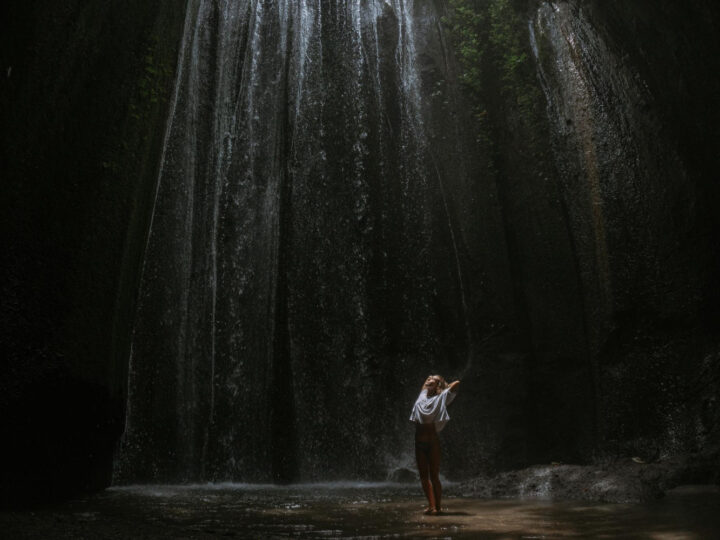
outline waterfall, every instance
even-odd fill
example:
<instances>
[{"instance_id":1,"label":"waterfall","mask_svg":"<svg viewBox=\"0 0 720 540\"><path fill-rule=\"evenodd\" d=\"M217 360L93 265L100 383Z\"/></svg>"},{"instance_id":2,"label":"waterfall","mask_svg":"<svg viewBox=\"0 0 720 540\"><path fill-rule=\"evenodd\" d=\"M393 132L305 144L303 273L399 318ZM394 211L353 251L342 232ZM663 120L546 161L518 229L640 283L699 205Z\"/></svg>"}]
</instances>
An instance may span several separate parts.
<instances>
[{"instance_id":1,"label":"waterfall","mask_svg":"<svg viewBox=\"0 0 720 540\"><path fill-rule=\"evenodd\" d=\"M467 359L448 359L441 343L451 341L441 309L468 328L468 307L444 181L428 150L432 130L426 87L441 71L437 66L420 71L418 58L437 41L439 15L431 4L398 0L324 2L320 0L244 1L190 0L147 245L131 347L127 426L116 474L120 482L214 480L275 481L347 478L382 478L407 441L406 401L416 388L396 392L398 381L414 376L423 378L432 366L461 367ZM463 300L454 306L442 295L460 287ZM443 242L450 224L451 249ZM438 271L448 260L455 271ZM453 344L464 351L470 343Z\"/></svg>"}]
</instances>

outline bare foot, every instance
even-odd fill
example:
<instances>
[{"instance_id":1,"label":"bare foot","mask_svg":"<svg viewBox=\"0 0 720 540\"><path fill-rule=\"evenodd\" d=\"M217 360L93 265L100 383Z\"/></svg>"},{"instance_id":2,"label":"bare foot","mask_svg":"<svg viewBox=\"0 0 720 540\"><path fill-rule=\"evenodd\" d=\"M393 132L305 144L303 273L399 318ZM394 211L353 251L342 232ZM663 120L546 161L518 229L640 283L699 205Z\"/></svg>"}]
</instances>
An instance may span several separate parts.
<instances>
[{"instance_id":1,"label":"bare foot","mask_svg":"<svg viewBox=\"0 0 720 540\"><path fill-rule=\"evenodd\" d=\"M436 511L437 512L435 508L433 507L429 507L425 509L423 513L426 515L435 515Z\"/></svg>"},{"instance_id":2,"label":"bare foot","mask_svg":"<svg viewBox=\"0 0 720 540\"><path fill-rule=\"evenodd\" d=\"M441 515L442 513L442 511L438 509L432 509L430 513L430 515L435 515L433 516Z\"/></svg>"}]
</instances>

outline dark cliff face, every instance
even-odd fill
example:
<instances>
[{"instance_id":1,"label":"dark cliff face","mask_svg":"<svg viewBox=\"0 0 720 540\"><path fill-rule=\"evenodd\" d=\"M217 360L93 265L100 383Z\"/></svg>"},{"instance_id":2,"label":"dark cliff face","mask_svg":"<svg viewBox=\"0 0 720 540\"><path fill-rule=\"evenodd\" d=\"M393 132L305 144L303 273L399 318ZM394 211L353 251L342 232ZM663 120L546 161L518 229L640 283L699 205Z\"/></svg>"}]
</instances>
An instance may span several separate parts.
<instances>
[{"instance_id":1,"label":"dark cliff face","mask_svg":"<svg viewBox=\"0 0 720 540\"><path fill-rule=\"evenodd\" d=\"M718 188L713 180L718 158L717 8L708 2L539 2L458 0L449 2L320 3L288 2L190 2L188 18L179 2L101 6L9 4L3 20L16 22L3 36L3 217L3 404L8 431L16 434L2 485L45 479L59 491L107 484L112 448L126 429L117 475L120 481L215 479L258 480L384 478L390 469L411 464L409 407L428 369L464 379L445 437L445 472L452 477L537 462L582 461L613 454L654 456L711 449L718 442L718 251L716 247ZM124 423L128 360L130 408Z\"/></svg>"},{"instance_id":2,"label":"dark cliff face","mask_svg":"<svg viewBox=\"0 0 720 540\"><path fill-rule=\"evenodd\" d=\"M717 441L717 406L713 394L717 392L717 249L712 239L718 229L713 210L719 199L713 171L717 162L717 105L707 98L718 90L717 78L709 75L717 69L717 11L706 2L692 2L681 7L666 1L648 6L615 2L538 4L531 25L531 38L553 130L553 146L581 279L589 348L597 375L600 451L654 455L693 451Z\"/></svg>"},{"instance_id":3,"label":"dark cliff face","mask_svg":"<svg viewBox=\"0 0 720 540\"><path fill-rule=\"evenodd\" d=\"M113 329L127 324L121 312L131 298L121 280L123 266L132 267L134 246L142 243L146 193L152 188L183 16L184 2L7 2L2 5L2 76L0 83L2 126L2 194L0 198L2 230L0 333L0 397L3 435L2 499L49 498L80 489L99 488L109 483L113 449L123 428L127 360L121 343L115 342Z\"/></svg>"},{"instance_id":4,"label":"dark cliff face","mask_svg":"<svg viewBox=\"0 0 720 540\"><path fill-rule=\"evenodd\" d=\"M529 397L537 408L527 410L530 460L579 459L633 453L652 457L717 447L717 286L718 251L712 240L718 225L712 210L719 199L713 171L717 163L717 104L708 97L717 90L717 38L717 10L705 1L684 5L607 2L458 2L460 16L452 19L468 93L488 118L480 130L493 146L515 295L528 348L526 373ZM474 30L479 46L467 40L463 33L477 20L460 10L470 9L482 21ZM479 78L469 70L467 58L482 57Z\"/></svg>"}]
</instances>

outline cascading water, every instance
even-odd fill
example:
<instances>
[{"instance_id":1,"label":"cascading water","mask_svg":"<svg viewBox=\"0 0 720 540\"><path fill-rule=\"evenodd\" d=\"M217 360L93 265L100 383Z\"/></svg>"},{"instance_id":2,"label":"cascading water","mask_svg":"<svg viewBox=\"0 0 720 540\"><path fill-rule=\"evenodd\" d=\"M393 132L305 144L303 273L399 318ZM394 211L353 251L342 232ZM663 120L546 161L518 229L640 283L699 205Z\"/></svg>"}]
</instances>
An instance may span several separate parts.
<instances>
[{"instance_id":1,"label":"cascading water","mask_svg":"<svg viewBox=\"0 0 720 540\"><path fill-rule=\"evenodd\" d=\"M652 96L592 23L581 2L539 2L527 28L548 113L554 163L537 176L532 159L498 172L467 118L468 105L458 88L456 67L440 22L444 3L399 0L295 1L190 1L143 267L131 349L126 432L116 470L117 482L216 480L258 481L384 479L391 468L412 465L411 430L406 414L428 370L463 378L473 397L455 402L454 428L446 431L448 475L477 472L490 463L510 464L589 455L597 434L606 433L608 400L622 401L619 383L627 379L604 366L602 357L622 321L641 313L663 313L690 288L674 286L683 259L671 252L691 226L693 192L683 193L683 167L648 104ZM551 412L539 428L526 422L534 399ZM498 140L522 151L523 132L504 139L500 129ZM568 402L575 412L557 421ZM505 113L511 121L517 112L509 101Z\"/></svg>"},{"instance_id":2,"label":"cascading water","mask_svg":"<svg viewBox=\"0 0 720 540\"><path fill-rule=\"evenodd\" d=\"M126 433L116 473L118 481L180 481L210 479L255 481L303 479L382 478L410 441L406 409L417 387L396 389L433 366L458 372L468 361L470 334L442 328L444 324L469 329L466 296L450 205L442 184L449 181L429 156L430 112L423 95L442 69L428 65L430 43L439 39L439 15L432 3L395 0L324 2L319 0L251 1L189 1L187 21L146 251L131 350Z\"/></svg>"}]
</instances>

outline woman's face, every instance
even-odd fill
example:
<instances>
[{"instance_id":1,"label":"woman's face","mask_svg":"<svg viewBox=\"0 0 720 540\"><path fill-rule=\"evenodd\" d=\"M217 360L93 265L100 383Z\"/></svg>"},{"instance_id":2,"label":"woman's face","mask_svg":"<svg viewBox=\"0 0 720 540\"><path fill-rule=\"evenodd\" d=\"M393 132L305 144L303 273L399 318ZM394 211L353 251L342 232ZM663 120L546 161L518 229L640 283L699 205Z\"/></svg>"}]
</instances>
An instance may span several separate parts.
<instances>
[{"instance_id":1,"label":"woman's face","mask_svg":"<svg viewBox=\"0 0 720 540\"><path fill-rule=\"evenodd\" d=\"M433 393L437 391L438 390L440 381L436 378L432 376L428 376L424 384L424 388L428 390L429 393Z\"/></svg>"}]
</instances>

